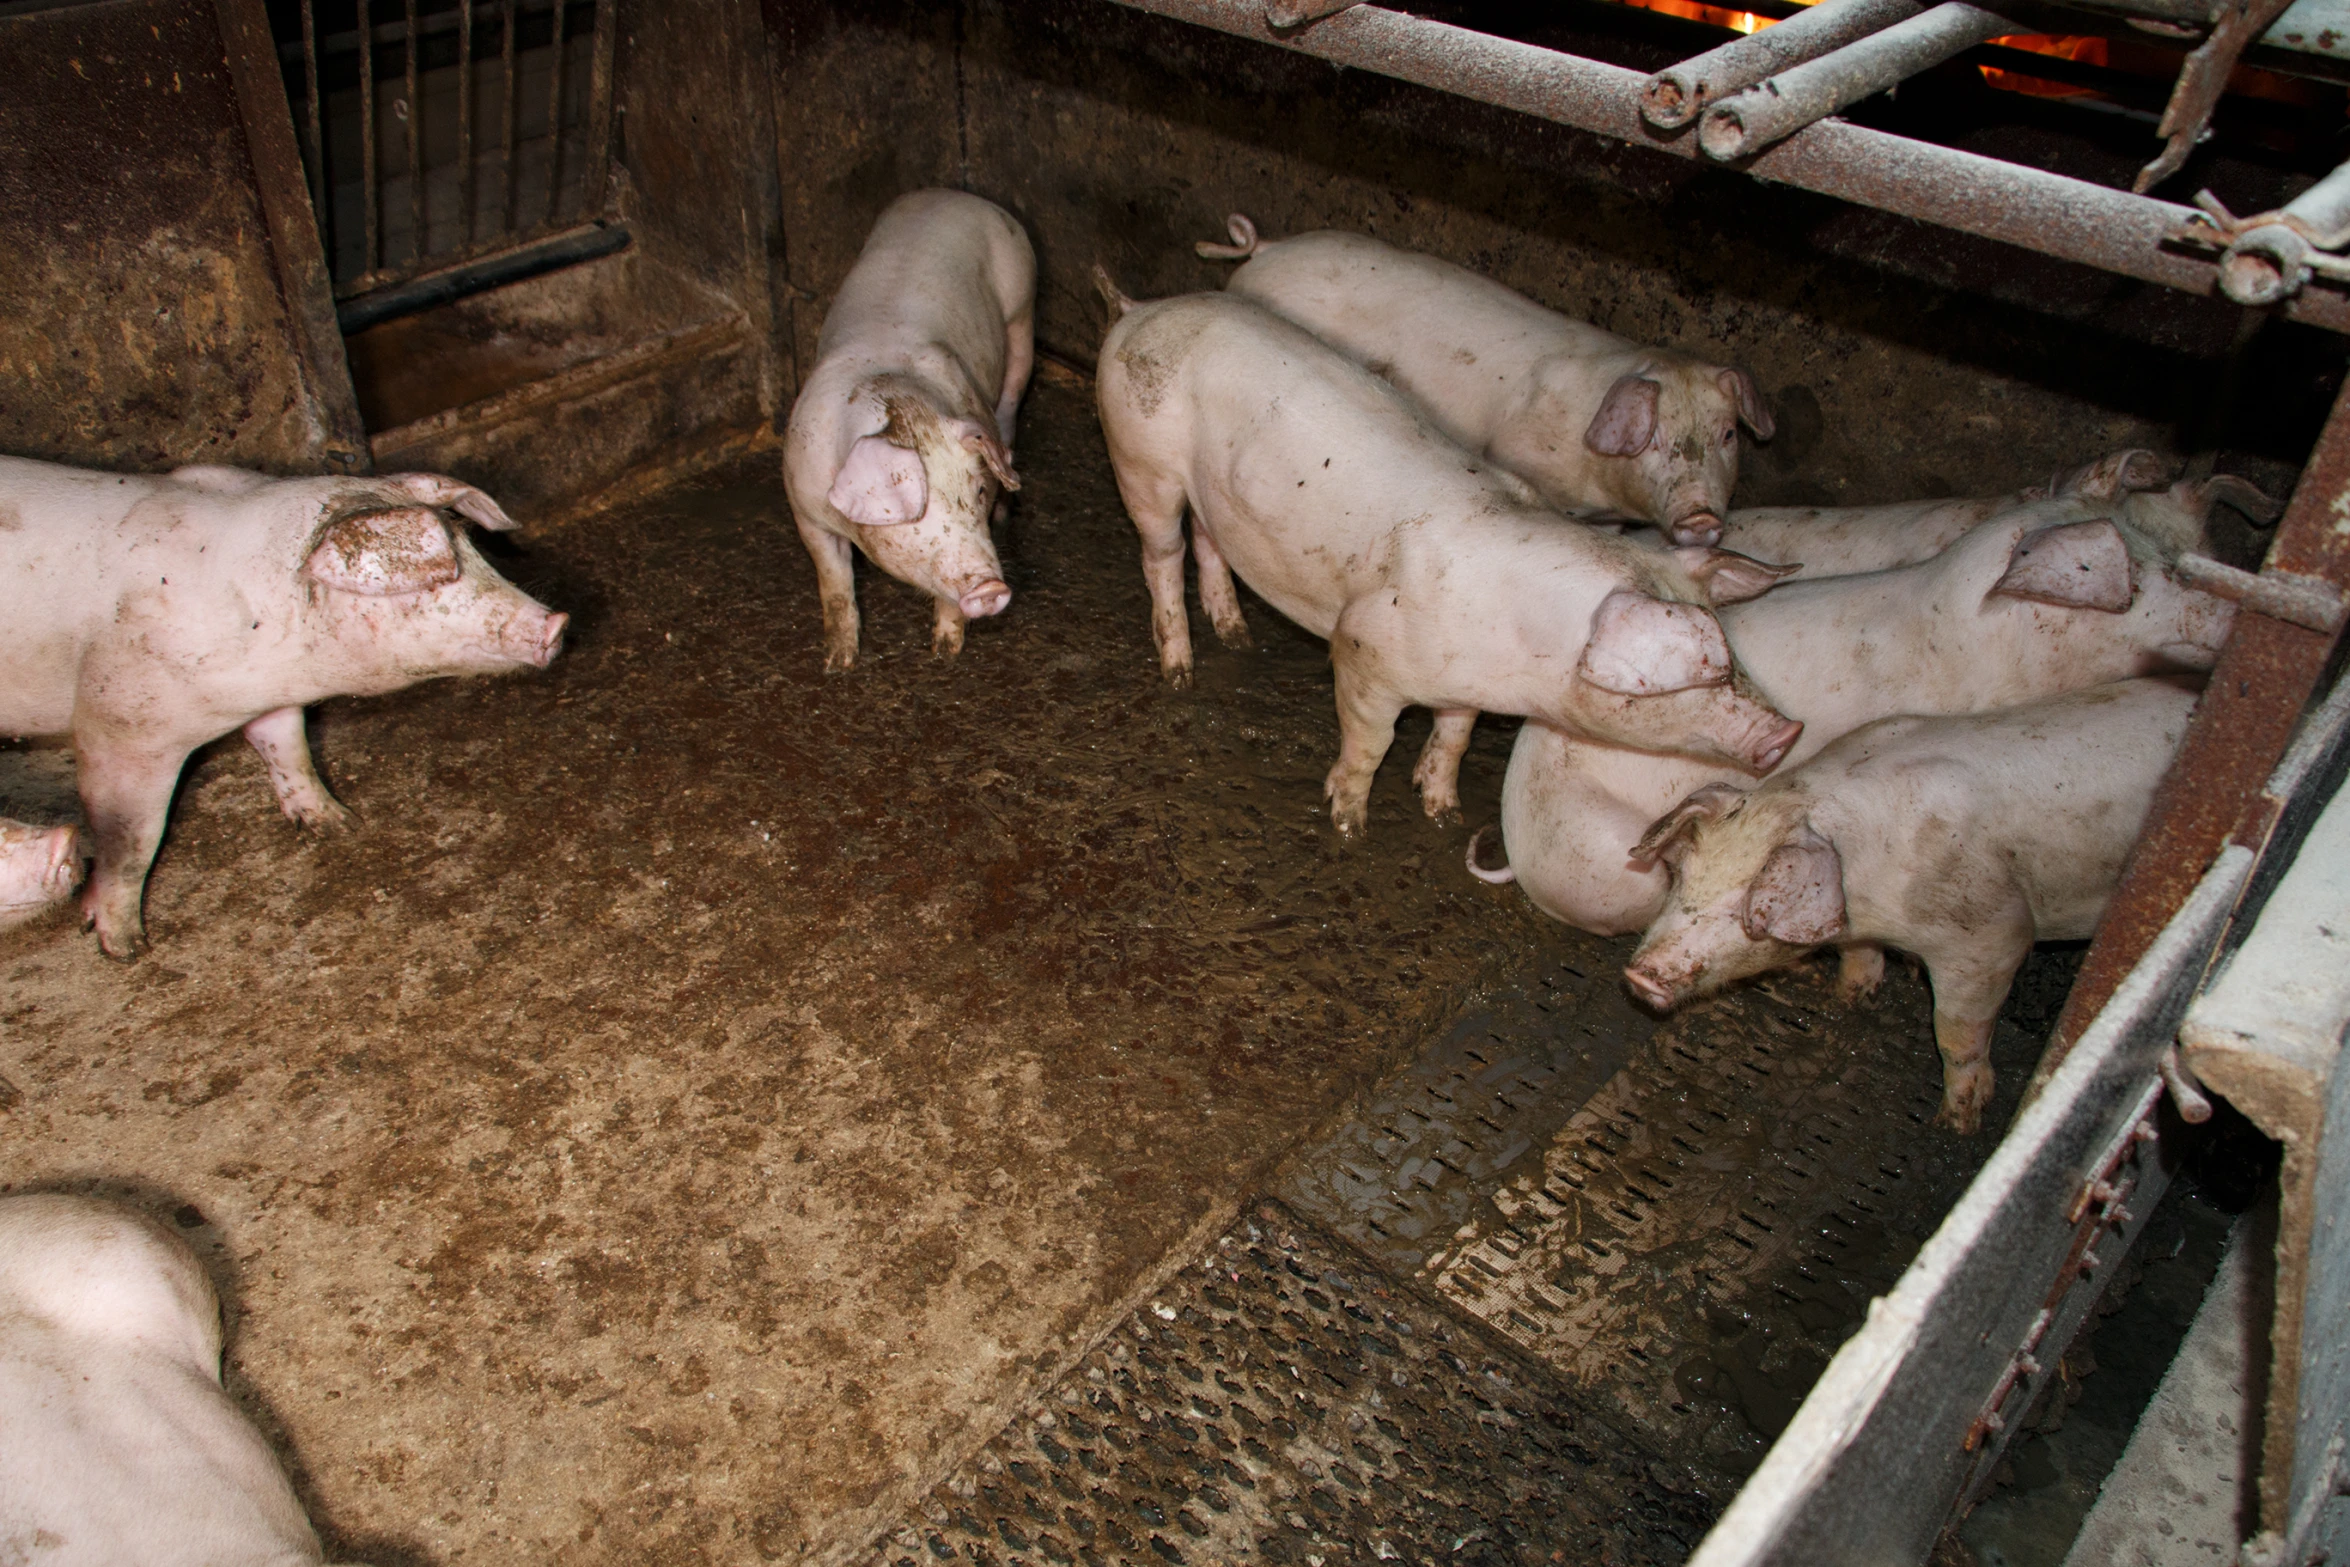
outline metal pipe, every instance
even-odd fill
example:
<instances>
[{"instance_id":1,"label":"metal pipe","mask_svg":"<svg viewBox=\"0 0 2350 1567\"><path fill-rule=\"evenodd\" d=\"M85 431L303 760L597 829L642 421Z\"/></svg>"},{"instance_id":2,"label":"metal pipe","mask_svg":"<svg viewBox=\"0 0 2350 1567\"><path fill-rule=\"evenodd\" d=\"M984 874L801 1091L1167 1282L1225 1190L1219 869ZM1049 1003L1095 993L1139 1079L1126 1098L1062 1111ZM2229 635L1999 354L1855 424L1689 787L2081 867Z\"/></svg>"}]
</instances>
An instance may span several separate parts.
<instances>
[{"instance_id":1,"label":"metal pipe","mask_svg":"<svg viewBox=\"0 0 2350 1567\"><path fill-rule=\"evenodd\" d=\"M1777 75L1707 107L1700 122L1699 141L1707 156L1726 162L1748 155L1989 39L2017 31L2006 19L1960 0L1947 0L1929 11Z\"/></svg>"},{"instance_id":2,"label":"metal pipe","mask_svg":"<svg viewBox=\"0 0 2350 1567\"><path fill-rule=\"evenodd\" d=\"M2344 163L2277 212L2247 222L2231 240L2220 262L2221 288L2231 298L2248 305L2269 305L2300 291L2310 279L2316 252L2332 251L2350 239L2350 163Z\"/></svg>"},{"instance_id":3,"label":"metal pipe","mask_svg":"<svg viewBox=\"0 0 2350 1567\"><path fill-rule=\"evenodd\" d=\"M502 167L501 190L502 227L510 231L516 222L518 210L517 95L516 82L517 62L516 13L520 0L503 0L501 119L502 123L501 161Z\"/></svg>"},{"instance_id":4,"label":"metal pipe","mask_svg":"<svg viewBox=\"0 0 2350 1567\"><path fill-rule=\"evenodd\" d=\"M562 154L562 102L564 75L566 0L553 0L552 58L549 92L548 127L548 148L546 170L547 187L542 222L551 225L557 218L560 205Z\"/></svg>"},{"instance_id":5,"label":"metal pipe","mask_svg":"<svg viewBox=\"0 0 2350 1567\"><path fill-rule=\"evenodd\" d=\"M457 76L458 82L457 154L459 166L459 249L470 249L476 238L475 213L477 185L473 151L473 115L475 90L472 53L473 31L473 0L458 0L459 23Z\"/></svg>"},{"instance_id":6,"label":"metal pipe","mask_svg":"<svg viewBox=\"0 0 2350 1567\"><path fill-rule=\"evenodd\" d=\"M419 79L416 32L416 0L404 0L405 37L402 44L407 135L409 198L412 243L410 266L421 265L428 252L421 133L422 114L418 83Z\"/></svg>"},{"instance_id":7,"label":"metal pipe","mask_svg":"<svg viewBox=\"0 0 2350 1567\"><path fill-rule=\"evenodd\" d=\"M361 275L374 273L381 261L377 151L376 100L368 0L356 0L358 25L361 41L358 54L360 83L362 154L362 186L365 228Z\"/></svg>"},{"instance_id":8,"label":"metal pipe","mask_svg":"<svg viewBox=\"0 0 2350 1567\"><path fill-rule=\"evenodd\" d=\"M581 205L582 216L597 216L605 210L610 182L610 130L614 99L613 63L616 22L616 0L597 0L591 58L590 115Z\"/></svg>"},{"instance_id":9,"label":"metal pipe","mask_svg":"<svg viewBox=\"0 0 2350 1567\"><path fill-rule=\"evenodd\" d=\"M2193 209L1832 119L1817 123L1745 165L1754 176L2203 296L2215 291L2216 265L2164 244ZM1702 156L1690 137L1667 137L1644 124L1637 106L1645 77L1634 71L1418 18L1366 3L1290 36L1270 30L1253 0L1119 0L1130 8L1200 25L1343 66L1376 73L1694 161ZM2350 332L2350 295L2309 289L2284 307L2290 317L2338 332Z\"/></svg>"},{"instance_id":10,"label":"metal pipe","mask_svg":"<svg viewBox=\"0 0 2350 1567\"><path fill-rule=\"evenodd\" d=\"M313 0L300 0L300 13L302 58L305 71L309 185L314 213L321 230L322 249L327 257L330 282L336 246L331 197L332 186L327 174L322 96Z\"/></svg>"},{"instance_id":11,"label":"metal pipe","mask_svg":"<svg viewBox=\"0 0 2350 1567\"><path fill-rule=\"evenodd\" d=\"M1642 90L1642 113L1651 125L1673 130L1694 120L1708 104L1886 28L1918 16L1925 10L1919 0L1821 0L1816 4L1777 23L1731 41L1652 76Z\"/></svg>"}]
</instances>

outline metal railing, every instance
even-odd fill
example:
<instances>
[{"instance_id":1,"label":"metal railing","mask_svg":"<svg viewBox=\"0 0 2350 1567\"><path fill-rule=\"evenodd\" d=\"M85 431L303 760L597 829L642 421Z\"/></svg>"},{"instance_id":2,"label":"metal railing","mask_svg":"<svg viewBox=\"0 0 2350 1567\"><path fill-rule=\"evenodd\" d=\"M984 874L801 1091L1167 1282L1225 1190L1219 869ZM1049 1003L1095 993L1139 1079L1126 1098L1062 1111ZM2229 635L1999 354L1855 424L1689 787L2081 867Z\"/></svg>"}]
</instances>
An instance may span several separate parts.
<instances>
[{"instance_id":1,"label":"metal railing","mask_svg":"<svg viewBox=\"0 0 2350 1567\"><path fill-rule=\"evenodd\" d=\"M348 302L435 273L548 242L607 215L616 0L295 0L271 7L303 158L338 302Z\"/></svg>"}]
</instances>

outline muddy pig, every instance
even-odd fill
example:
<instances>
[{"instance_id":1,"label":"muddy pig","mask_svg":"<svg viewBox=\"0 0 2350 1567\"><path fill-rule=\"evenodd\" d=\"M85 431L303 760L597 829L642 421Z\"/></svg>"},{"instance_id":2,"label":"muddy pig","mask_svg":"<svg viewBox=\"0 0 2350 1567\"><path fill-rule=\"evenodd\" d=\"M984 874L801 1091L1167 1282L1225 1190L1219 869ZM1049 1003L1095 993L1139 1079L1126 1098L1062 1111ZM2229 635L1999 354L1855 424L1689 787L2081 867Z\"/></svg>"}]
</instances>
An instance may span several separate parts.
<instances>
[{"instance_id":1,"label":"muddy pig","mask_svg":"<svg viewBox=\"0 0 2350 1567\"><path fill-rule=\"evenodd\" d=\"M1862 727L1750 791L1715 783L1695 792L1647 830L1639 849L1672 867L1672 892L1624 973L1634 992L1659 1009L1783 965L1824 944L1848 950L1847 986L1874 985L1886 944L1918 955L1928 970L1945 1085L1940 1120L1960 1132L1975 1132L1992 1094L1989 1040L2014 975L2035 942L2091 936L2187 724L2195 695L2165 680L2136 680L2091 688L2032 705L1958 718L1894 717Z\"/></svg>"},{"instance_id":2,"label":"muddy pig","mask_svg":"<svg viewBox=\"0 0 2350 1567\"><path fill-rule=\"evenodd\" d=\"M0 1422L0 1561L58 1567L222 1567L315 1567L323 1557L318 1540L273 1452L221 1386L221 1310L211 1282L186 1243L159 1226L108 1203L60 1193L0 1198Z\"/></svg>"},{"instance_id":3,"label":"muddy pig","mask_svg":"<svg viewBox=\"0 0 2350 1567\"><path fill-rule=\"evenodd\" d=\"M40 828L0 817L0 932L23 924L70 895L81 879L82 861L78 849L78 835L72 827Z\"/></svg>"},{"instance_id":4,"label":"muddy pig","mask_svg":"<svg viewBox=\"0 0 2350 1567\"><path fill-rule=\"evenodd\" d=\"M1431 759L1456 761L1478 709L1537 715L1576 732L1768 770L1795 740L1800 728L1753 696L1733 660L1707 598L1761 590L1776 573L1716 550L1647 553L1610 534L1563 525L1522 486L1447 440L1398 390L1282 318L1228 292L1132 304L1101 278L1116 318L1102 347L1097 385L1100 415L1121 494L1140 534L1162 672L1177 685L1188 684L1193 663L1182 581L1187 507L1203 605L1226 644L1247 643L1233 571L1289 618L1332 644L1341 750L1325 784L1334 822L1344 834L1362 830L1371 781L1406 704L1436 708L1439 722L1417 776L1432 814L1455 806L1453 774L1431 777Z\"/></svg>"},{"instance_id":5,"label":"muddy pig","mask_svg":"<svg viewBox=\"0 0 2350 1567\"><path fill-rule=\"evenodd\" d=\"M450 513L496 530L513 524L482 491L438 475L277 480L227 467L184 468L164 477L121 476L0 457L0 736L71 735L96 862L82 905L107 955L129 960L145 946L141 896L185 758L198 747L240 728L264 759L281 809L298 824L331 831L351 820L317 775L306 742L303 707L330 696L386 694L430 678L545 667L557 654L566 620L520 592L483 559Z\"/></svg>"},{"instance_id":6,"label":"muddy pig","mask_svg":"<svg viewBox=\"0 0 2350 1567\"><path fill-rule=\"evenodd\" d=\"M947 190L922 190L899 198L884 211L825 317L815 365L790 411L783 468L796 524L815 566L821 595L828 672L852 668L860 641L852 556L859 549L882 571L929 594L935 603L933 652L959 653L967 620L1001 613L1012 597L989 531L1000 490L1018 489L1011 451L1017 409L1033 366L1034 256L1018 221L982 198Z\"/></svg>"},{"instance_id":7,"label":"muddy pig","mask_svg":"<svg viewBox=\"0 0 2350 1567\"><path fill-rule=\"evenodd\" d=\"M2166 547L2076 498L2036 502L1977 528L1934 558L1890 571L1785 582L1755 601L1721 612L1729 643L1766 697L1807 725L1793 763L1865 723L1897 714L1954 714L1993 710L2129 677L2211 668L2234 620L2231 604L2181 585L2168 568ZM1513 875L1538 908L1598 935L1640 930L1654 918L1667 892L1664 870L1627 853L1648 822L1706 782L1742 782L1733 770L1528 725L1518 735L1504 783L1501 822L1510 871L1471 868L1490 881Z\"/></svg>"},{"instance_id":8,"label":"muddy pig","mask_svg":"<svg viewBox=\"0 0 2350 1567\"><path fill-rule=\"evenodd\" d=\"M1470 451L1526 479L1549 506L1573 516L1656 523L1674 544L1717 544L1738 471L1740 423L1767 440L1775 425L1749 374L1673 350L1643 346L1552 311L1466 268L1351 232L1321 231L1262 241L1247 217L1230 217L1232 243L1195 246L1203 257L1245 260L1226 285L1303 327L1397 386L1420 404L1437 428Z\"/></svg>"}]
</instances>

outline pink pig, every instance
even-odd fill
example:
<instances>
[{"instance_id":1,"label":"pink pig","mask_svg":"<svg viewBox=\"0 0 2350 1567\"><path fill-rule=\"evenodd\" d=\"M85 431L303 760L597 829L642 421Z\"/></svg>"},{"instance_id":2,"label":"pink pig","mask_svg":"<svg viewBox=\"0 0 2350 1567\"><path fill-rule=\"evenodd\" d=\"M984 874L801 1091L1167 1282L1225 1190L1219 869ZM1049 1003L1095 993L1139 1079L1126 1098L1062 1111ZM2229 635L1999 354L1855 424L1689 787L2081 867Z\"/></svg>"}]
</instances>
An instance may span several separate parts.
<instances>
[{"instance_id":1,"label":"pink pig","mask_svg":"<svg viewBox=\"0 0 2350 1567\"><path fill-rule=\"evenodd\" d=\"M1026 234L1008 213L977 196L929 189L898 198L883 212L825 318L815 365L793 405L785 432L785 482L799 532L814 562L821 594L828 671L851 669L860 643L852 557L860 549L880 568L935 600L934 653L959 653L967 620L1001 613L1012 597L988 529L1000 490L1018 489L1011 451L1017 409L1033 366L1034 256Z\"/></svg>"},{"instance_id":2,"label":"pink pig","mask_svg":"<svg viewBox=\"0 0 2350 1567\"><path fill-rule=\"evenodd\" d=\"M2233 622L2232 605L2179 584L2165 563L2166 550L2131 527L2095 514L2103 503L2060 498L2034 503L1975 529L1941 555L1895 570L1788 582L1721 615L1730 643L1763 692L1807 726L1793 763L1865 723L1900 713L1951 714L1990 710L2137 675L2210 669ZM1501 822L1510 870L1471 869L1488 881L1515 878L1538 908L1598 935L1642 929L1654 918L1666 894L1665 870L1628 852L1647 823L1707 782L1744 782L1736 772L1690 759L1612 745L1530 722L1519 733L1504 784Z\"/></svg>"},{"instance_id":3,"label":"pink pig","mask_svg":"<svg viewBox=\"0 0 2350 1567\"><path fill-rule=\"evenodd\" d=\"M0 817L0 931L22 924L69 896L80 882L82 869L77 830L68 826L40 828Z\"/></svg>"},{"instance_id":4,"label":"pink pig","mask_svg":"<svg viewBox=\"0 0 2350 1567\"><path fill-rule=\"evenodd\" d=\"M122 476L0 457L0 736L71 735L97 862L82 903L107 955L129 960L144 947L141 895L184 760L196 748L240 728L265 760L280 807L298 824L331 831L351 821L316 773L305 738L303 707L333 695L385 694L434 677L545 667L559 651L566 616L546 610L492 570L449 513L497 530L513 524L482 491L434 474L278 480L234 469L195 466L161 477Z\"/></svg>"},{"instance_id":5,"label":"pink pig","mask_svg":"<svg viewBox=\"0 0 2350 1567\"><path fill-rule=\"evenodd\" d=\"M1739 466L1738 425L1767 440L1775 425L1748 373L1669 349L1646 347L1545 308L1499 283L1452 263L1341 230L1262 241L1247 217L1229 218L1233 244L1197 244L1202 257L1245 260L1226 289L1263 304L1384 377L1419 403L1434 426L1468 450L1528 481L1547 505L1573 516L1653 522L1677 545L1717 543Z\"/></svg>"},{"instance_id":6,"label":"pink pig","mask_svg":"<svg viewBox=\"0 0 2350 1567\"><path fill-rule=\"evenodd\" d=\"M1603 532L1563 525L1518 481L1495 471L1436 432L1402 393L1282 318L1228 292L1133 304L1100 279L1120 315L1103 341L1097 385L1100 414L1121 494L1140 534L1162 672L1187 685L1193 664L1182 580L1187 509L1203 604L1223 641L1244 646L1248 635L1231 579L1235 572L1286 616L1332 644L1341 750L1325 784L1334 822L1344 834L1362 830L1371 781L1406 704L1435 707L1439 720L1417 772L1431 814L1453 807L1453 769L1478 709L1533 714L1575 732L1769 770L1800 730L1749 691L1707 601L1764 589L1779 573L1717 550L1653 554Z\"/></svg>"},{"instance_id":7,"label":"pink pig","mask_svg":"<svg viewBox=\"0 0 2350 1567\"><path fill-rule=\"evenodd\" d=\"M1845 950L1848 983L1856 970L1872 985L1888 944L1923 958L1933 991L1935 1037L1945 1067L1941 1121L1964 1134L1976 1131L1992 1093L1989 1041L2014 975L2035 942L2091 936L2196 702L2193 692L2159 679L2094 687L2036 704L1967 717L1893 717L1860 728L1750 791L1718 782L1699 789L1647 829L1638 851L1671 867L1671 892L1624 973L1631 989L1659 1010L1785 964L1824 944Z\"/></svg>"}]
</instances>

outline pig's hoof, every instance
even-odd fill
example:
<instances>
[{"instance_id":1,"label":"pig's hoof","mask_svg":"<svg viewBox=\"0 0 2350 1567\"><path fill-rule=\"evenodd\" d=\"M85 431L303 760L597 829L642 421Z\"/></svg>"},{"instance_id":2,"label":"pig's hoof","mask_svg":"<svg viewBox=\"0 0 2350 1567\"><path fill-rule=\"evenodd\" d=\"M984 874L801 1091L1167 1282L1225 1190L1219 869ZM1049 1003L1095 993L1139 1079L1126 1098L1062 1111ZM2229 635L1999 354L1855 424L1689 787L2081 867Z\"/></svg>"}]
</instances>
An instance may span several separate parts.
<instances>
[{"instance_id":1,"label":"pig's hoof","mask_svg":"<svg viewBox=\"0 0 2350 1567\"><path fill-rule=\"evenodd\" d=\"M823 667L826 674L837 674L846 673L854 669L855 657L855 649L839 650L835 649L827 652Z\"/></svg>"},{"instance_id":2,"label":"pig's hoof","mask_svg":"<svg viewBox=\"0 0 2350 1567\"><path fill-rule=\"evenodd\" d=\"M1253 639L1245 622L1236 618L1229 623L1217 623L1214 628L1220 643L1228 649L1244 651L1254 649Z\"/></svg>"},{"instance_id":3,"label":"pig's hoof","mask_svg":"<svg viewBox=\"0 0 2350 1567\"><path fill-rule=\"evenodd\" d=\"M98 930L100 950L109 959L127 964L136 961L147 949L149 943L142 928L134 927L126 932L108 930L102 922Z\"/></svg>"},{"instance_id":4,"label":"pig's hoof","mask_svg":"<svg viewBox=\"0 0 2350 1567\"><path fill-rule=\"evenodd\" d=\"M1163 669L1164 678L1169 686L1177 690L1189 690L1193 684L1193 667L1187 664Z\"/></svg>"},{"instance_id":5,"label":"pig's hoof","mask_svg":"<svg viewBox=\"0 0 2350 1567\"><path fill-rule=\"evenodd\" d=\"M934 634L932 653L934 658L955 658L963 649L963 637L959 629L953 635Z\"/></svg>"},{"instance_id":6,"label":"pig's hoof","mask_svg":"<svg viewBox=\"0 0 2350 1567\"><path fill-rule=\"evenodd\" d=\"M1983 1113L1992 1095L1992 1073L1988 1065L1961 1073L1946 1080L1944 1099L1936 1122L1961 1135L1973 1135L1980 1130Z\"/></svg>"},{"instance_id":7,"label":"pig's hoof","mask_svg":"<svg viewBox=\"0 0 2350 1567\"><path fill-rule=\"evenodd\" d=\"M1423 809L1430 820L1441 825L1462 825L1465 819L1457 797L1448 799L1430 795L1423 795Z\"/></svg>"},{"instance_id":8,"label":"pig's hoof","mask_svg":"<svg viewBox=\"0 0 2350 1567\"><path fill-rule=\"evenodd\" d=\"M359 825L358 816L338 801L327 799L313 805L286 813L296 824L306 830L325 837L340 836L356 831Z\"/></svg>"}]
</instances>

